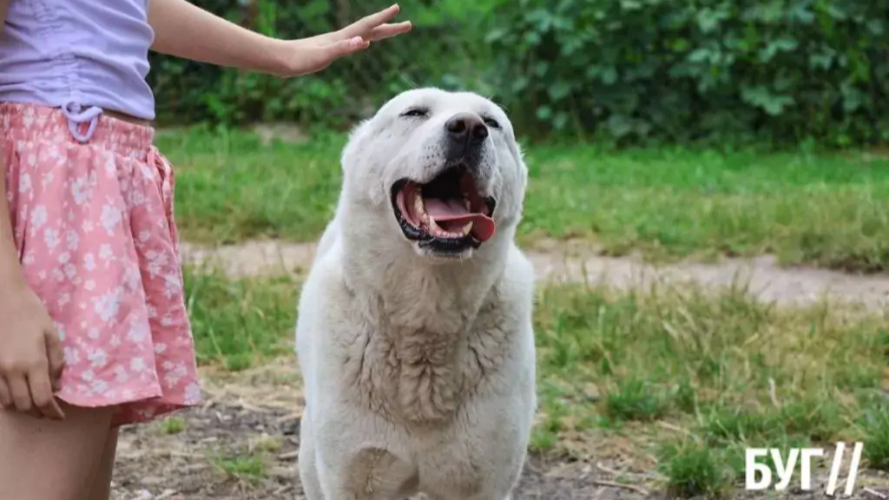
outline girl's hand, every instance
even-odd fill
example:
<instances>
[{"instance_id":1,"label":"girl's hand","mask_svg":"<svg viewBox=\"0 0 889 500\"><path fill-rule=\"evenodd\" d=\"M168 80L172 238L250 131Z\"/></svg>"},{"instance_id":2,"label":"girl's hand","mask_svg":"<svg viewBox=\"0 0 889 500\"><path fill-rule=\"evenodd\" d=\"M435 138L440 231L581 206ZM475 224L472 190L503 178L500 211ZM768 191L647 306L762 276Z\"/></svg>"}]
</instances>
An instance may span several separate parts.
<instances>
[{"instance_id":1,"label":"girl's hand","mask_svg":"<svg viewBox=\"0 0 889 500\"><path fill-rule=\"evenodd\" d=\"M278 59L281 63L281 69L275 72L278 76L291 77L313 73L326 68L337 59L366 49L371 43L409 32L412 28L410 21L393 24L388 24L400 11L398 4L366 17L340 30L300 40L284 41L277 45L279 53Z\"/></svg>"},{"instance_id":2,"label":"girl's hand","mask_svg":"<svg viewBox=\"0 0 889 500\"><path fill-rule=\"evenodd\" d=\"M5 283L0 289L0 318L4 318L0 326L0 407L56 420L62 420L65 416L54 396L54 392L58 390L59 379L64 366L64 357L58 334L43 304L27 285L10 285Z\"/></svg>"}]
</instances>

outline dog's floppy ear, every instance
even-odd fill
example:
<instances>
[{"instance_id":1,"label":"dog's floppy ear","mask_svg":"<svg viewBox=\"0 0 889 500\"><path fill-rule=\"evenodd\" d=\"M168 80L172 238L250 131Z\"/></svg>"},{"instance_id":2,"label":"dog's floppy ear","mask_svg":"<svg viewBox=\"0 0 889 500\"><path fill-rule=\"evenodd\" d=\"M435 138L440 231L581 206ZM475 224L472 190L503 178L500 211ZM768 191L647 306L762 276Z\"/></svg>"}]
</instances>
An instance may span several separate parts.
<instances>
[{"instance_id":1,"label":"dog's floppy ear","mask_svg":"<svg viewBox=\"0 0 889 500\"><path fill-rule=\"evenodd\" d=\"M528 174L528 167L524 160L524 152L517 140L509 141L509 147L517 166L519 166L519 173L522 183L522 189L524 190L527 184Z\"/></svg>"},{"instance_id":2,"label":"dog's floppy ear","mask_svg":"<svg viewBox=\"0 0 889 500\"><path fill-rule=\"evenodd\" d=\"M364 119L351 128L346 145L342 151L340 161L340 167L344 174L346 165L355 163L349 163L349 158L359 154L363 148L364 138L366 134L366 129L369 125L371 119Z\"/></svg>"}]
</instances>

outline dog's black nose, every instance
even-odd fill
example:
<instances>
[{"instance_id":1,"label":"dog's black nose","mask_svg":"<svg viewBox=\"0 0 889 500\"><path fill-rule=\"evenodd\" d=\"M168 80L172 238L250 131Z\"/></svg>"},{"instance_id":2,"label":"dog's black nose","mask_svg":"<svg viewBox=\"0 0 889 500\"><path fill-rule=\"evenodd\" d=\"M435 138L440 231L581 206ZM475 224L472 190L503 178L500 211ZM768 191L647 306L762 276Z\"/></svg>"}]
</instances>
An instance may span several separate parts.
<instances>
[{"instance_id":1,"label":"dog's black nose","mask_svg":"<svg viewBox=\"0 0 889 500\"><path fill-rule=\"evenodd\" d=\"M471 113L458 113L449 119L445 124L445 128L452 140L461 144L470 145L480 145L488 136L488 129L480 117Z\"/></svg>"}]
</instances>

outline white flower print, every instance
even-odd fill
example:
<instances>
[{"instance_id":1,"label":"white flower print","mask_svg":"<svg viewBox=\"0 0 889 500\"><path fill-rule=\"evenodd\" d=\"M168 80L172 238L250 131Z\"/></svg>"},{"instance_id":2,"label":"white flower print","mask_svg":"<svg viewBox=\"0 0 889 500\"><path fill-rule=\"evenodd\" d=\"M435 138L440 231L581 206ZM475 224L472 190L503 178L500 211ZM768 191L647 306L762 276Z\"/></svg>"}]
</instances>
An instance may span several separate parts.
<instances>
[{"instance_id":1,"label":"white flower print","mask_svg":"<svg viewBox=\"0 0 889 500\"><path fill-rule=\"evenodd\" d=\"M114 156L110 154L107 154L105 159L104 166L105 172L108 177L115 177L117 174L117 167Z\"/></svg>"},{"instance_id":2,"label":"white flower print","mask_svg":"<svg viewBox=\"0 0 889 500\"><path fill-rule=\"evenodd\" d=\"M93 381L89 389L95 394L109 394L109 385L105 380L97 379Z\"/></svg>"},{"instance_id":3,"label":"white flower print","mask_svg":"<svg viewBox=\"0 0 889 500\"><path fill-rule=\"evenodd\" d=\"M96 176L94 171L87 176L82 176L75 178L70 187L72 197L75 204L79 206L84 204L91 198L96 181Z\"/></svg>"},{"instance_id":4,"label":"white flower print","mask_svg":"<svg viewBox=\"0 0 889 500\"><path fill-rule=\"evenodd\" d=\"M118 313L122 297L122 291L121 287L116 287L95 300L95 311L103 321L110 322Z\"/></svg>"},{"instance_id":5,"label":"white flower print","mask_svg":"<svg viewBox=\"0 0 889 500\"><path fill-rule=\"evenodd\" d=\"M114 253L111 246L107 244L103 244L100 248L99 253L99 258L106 262L114 260Z\"/></svg>"},{"instance_id":6,"label":"white flower print","mask_svg":"<svg viewBox=\"0 0 889 500\"><path fill-rule=\"evenodd\" d=\"M164 289L164 293L167 298L171 298L177 296L181 294L182 289L180 277L178 273L173 273L165 276Z\"/></svg>"},{"instance_id":7,"label":"white flower print","mask_svg":"<svg viewBox=\"0 0 889 500\"><path fill-rule=\"evenodd\" d=\"M161 271L165 269L169 262L167 254L154 251L149 251L145 254L148 261L148 267L149 275L153 278L157 276Z\"/></svg>"},{"instance_id":8,"label":"white flower print","mask_svg":"<svg viewBox=\"0 0 889 500\"><path fill-rule=\"evenodd\" d=\"M49 250L53 250L57 247L60 242L60 239L58 230L51 228L47 228L44 232L44 241Z\"/></svg>"},{"instance_id":9,"label":"white flower print","mask_svg":"<svg viewBox=\"0 0 889 500\"><path fill-rule=\"evenodd\" d=\"M96 282L93 280L89 279L85 281L83 285L85 290L90 291L92 291L96 289Z\"/></svg>"},{"instance_id":10,"label":"white flower print","mask_svg":"<svg viewBox=\"0 0 889 500\"><path fill-rule=\"evenodd\" d=\"M101 368L107 365L108 361L108 357L106 352L102 349L96 349L88 354L88 360L92 363L92 367Z\"/></svg>"},{"instance_id":11,"label":"white flower print","mask_svg":"<svg viewBox=\"0 0 889 500\"><path fill-rule=\"evenodd\" d=\"M122 213L120 209L114 205L106 203L103 207L100 219L100 223L109 235L114 234L116 227L122 222Z\"/></svg>"},{"instance_id":12,"label":"white flower print","mask_svg":"<svg viewBox=\"0 0 889 500\"><path fill-rule=\"evenodd\" d=\"M128 381L130 375L126 371L125 367L120 365L116 365L114 369L115 375L115 381L119 383L124 383Z\"/></svg>"},{"instance_id":13,"label":"white flower print","mask_svg":"<svg viewBox=\"0 0 889 500\"><path fill-rule=\"evenodd\" d=\"M136 357L131 359L130 364L130 368L133 372L138 373L144 372L147 368L147 365L143 357Z\"/></svg>"},{"instance_id":14,"label":"white flower print","mask_svg":"<svg viewBox=\"0 0 889 500\"><path fill-rule=\"evenodd\" d=\"M19 193L24 194L31 192L32 188L32 184L31 175L28 173L23 173L19 180Z\"/></svg>"},{"instance_id":15,"label":"white flower print","mask_svg":"<svg viewBox=\"0 0 889 500\"><path fill-rule=\"evenodd\" d=\"M141 206L145 204L145 196L143 192L135 190L130 193L129 202L132 207L136 207Z\"/></svg>"},{"instance_id":16,"label":"white flower print","mask_svg":"<svg viewBox=\"0 0 889 500\"><path fill-rule=\"evenodd\" d=\"M130 266L126 268L122 281L123 286L128 290L133 291L142 288L141 278L141 274L139 270L134 266Z\"/></svg>"},{"instance_id":17,"label":"white flower print","mask_svg":"<svg viewBox=\"0 0 889 500\"><path fill-rule=\"evenodd\" d=\"M147 182L156 182L156 170L150 168L144 164L140 164L140 170L143 177Z\"/></svg>"},{"instance_id":18,"label":"white flower print","mask_svg":"<svg viewBox=\"0 0 889 500\"><path fill-rule=\"evenodd\" d=\"M127 340L136 343L140 343L147 339L151 333L149 326L146 322L136 320L130 321L130 327L127 334Z\"/></svg>"},{"instance_id":19,"label":"white flower print","mask_svg":"<svg viewBox=\"0 0 889 500\"><path fill-rule=\"evenodd\" d=\"M67 264L66 264L64 268L64 272L66 276L69 280L74 281L77 276L77 270L76 268L73 264L69 263Z\"/></svg>"},{"instance_id":20,"label":"white flower print","mask_svg":"<svg viewBox=\"0 0 889 500\"><path fill-rule=\"evenodd\" d=\"M96 265L95 258L94 254L90 253L84 254L84 269L91 272L96 269Z\"/></svg>"},{"instance_id":21,"label":"white flower print","mask_svg":"<svg viewBox=\"0 0 889 500\"><path fill-rule=\"evenodd\" d=\"M199 403L202 397L201 390L200 386L195 382L191 382L186 386L185 391L185 404L192 405Z\"/></svg>"},{"instance_id":22,"label":"white flower print","mask_svg":"<svg viewBox=\"0 0 889 500\"><path fill-rule=\"evenodd\" d=\"M180 364L176 364L168 369L166 365L171 364L169 362L165 364L165 368L166 372L164 376L164 382L166 383L167 387L171 389L177 385L181 379L187 375L187 371L184 365Z\"/></svg>"},{"instance_id":23,"label":"white flower print","mask_svg":"<svg viewBox=\"0 0 889 500\"><path fill-rule=\"evenodd\" d=\"M40 204L35 206L33 210L30 215L30 224L33 229L39 229L47 222L48 216L46 205Z\"/></svg>"},{"instance_id":24,"label":"white flower print","mask_svg":"<svg viewBox=\"0 0 889 500\"><path fill-rule=\"evenodd\" d=\"M70 229L66 231L66 239L67 247L69 251L75 251L79 248L80 238L77 232Z\"/></svg>"}]
</instances>

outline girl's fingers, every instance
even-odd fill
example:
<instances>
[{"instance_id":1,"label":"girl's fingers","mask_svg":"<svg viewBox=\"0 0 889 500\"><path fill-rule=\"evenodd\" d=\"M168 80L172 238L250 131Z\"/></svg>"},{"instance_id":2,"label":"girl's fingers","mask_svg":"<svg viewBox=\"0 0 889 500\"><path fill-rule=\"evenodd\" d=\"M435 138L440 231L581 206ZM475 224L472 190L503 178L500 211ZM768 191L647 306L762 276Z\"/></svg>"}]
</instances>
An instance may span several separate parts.
<instances>
[{"instance_id":1,"label":"girl's fingers","mask_svg":"<svg viewBox=\"0 0 889 500\"><path fill-rule=\"evenodd\" d=\"M327 47L328 54L327 55L329 61L332 61L336 59L365 49L369 46L370 42L360 37L357 36L352 38L335 43Z\"/></svg>"},{"instance_id":2,"label":"girl's fingers","mask_svg":"<svg viewBox=\"0 0 889 500\"><path fill-rule=\"evenodd\" d=\"M7 383L13 404L12 407L18 411L24 413L29 413L32 409L32 401L28 384L24 376L15 376L7 378Z\"/></svg>"},{"instance_id":3,"label":"girl's fingers","mask_svg":"<svg viewBox=\"0 0 889 500\"><path fill-rule=\"evenodd\" d=\"M35 407L40 413L44 417L56 420L60 420L64 419L64 414L58 404L54 396L49 373L47 370L38 370L28 373L28 381L31 399Z\"/></svg>"},{"instance_id":4,"label":"girl's fingers","mask_svg":"<svg viewBox=\"0 0 889 500\"><path fill-rule=\"evenodd\" d=\"M45 339L45 344L49 366L49 370L50 382L52 386L53 392L57 392L60 388L60 380L65 364L64 353L62 349L58 335L54 331L46 332Z\"/></svg>"},{"instance_id":5,"label":"girl's fingers","mask_svg":"<svg viewBox=\"0 0 889 500\"><path fill-rule=\"evenodd\" d=\"M344 28L338 32L341 38L348 39L357 36L362 36L369 33L375 28L386 23L397 15L400 10L399 6L395 4L386 9L371 15L367 16Z\"/></svg>"},{"instance_id":6,"label":"girl's fingers","mask_svg":"<svg viewBox=\"0 0 889 500\"><path fill-rule=\"evenodd\" d=\"M6 382L7 381L0 376L0 408L5 409L11 409L13 406L13 401L10 394L9 388Z\"/></svg>"},{"instance_id":7,"label":"girl's fingers","mask_svg":"<svg viewBox=\"0 0 889 500\"><path fill-rule=\"evenodd\" d=\"M409 32L412 28L412 25L410 21L405 21L397 24L386 24L373 28L370 33L366 38L372 41L378 41Z\"/></svg>"}]
</instances>

